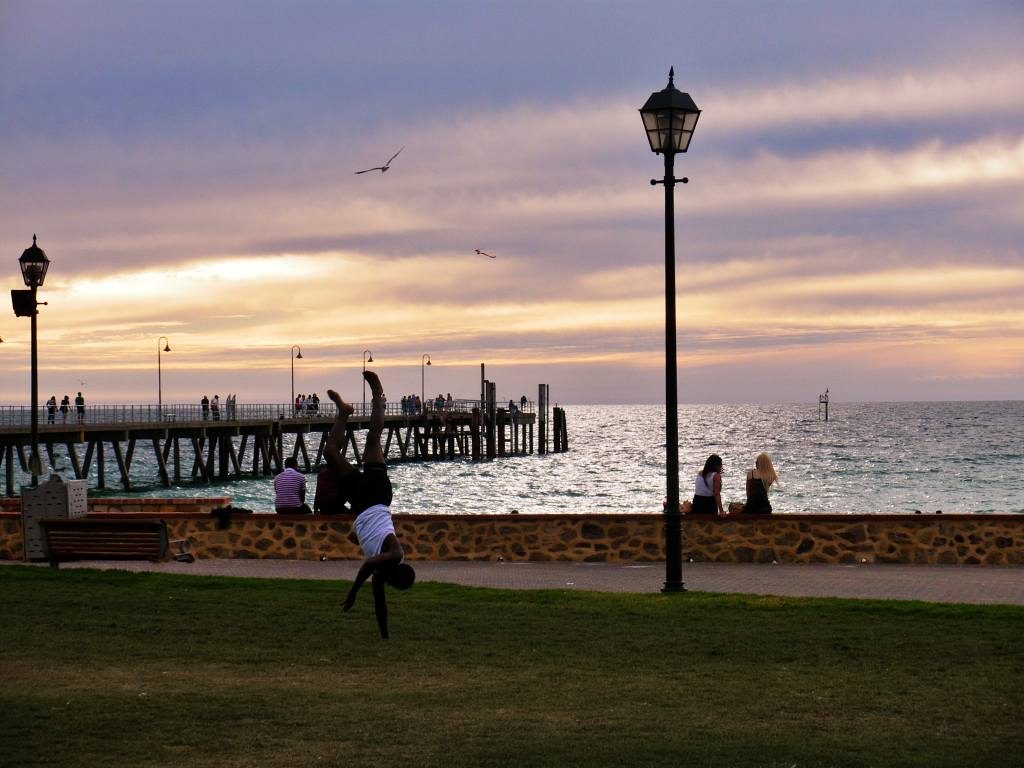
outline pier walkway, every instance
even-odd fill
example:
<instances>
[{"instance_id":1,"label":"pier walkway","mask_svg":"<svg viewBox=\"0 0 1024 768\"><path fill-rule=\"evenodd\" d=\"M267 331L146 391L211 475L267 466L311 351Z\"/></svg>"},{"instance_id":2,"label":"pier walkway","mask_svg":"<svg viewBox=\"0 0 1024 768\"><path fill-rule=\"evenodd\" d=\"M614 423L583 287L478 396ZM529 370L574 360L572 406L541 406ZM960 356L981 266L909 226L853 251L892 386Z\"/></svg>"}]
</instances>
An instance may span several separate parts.
<instances>
[{"instance_id":1,"label":"pier walkway","mask_svg":"<svg viewBox=\"0 0 1024 768\"><path fill-rule=\"evenodd\" d=\"M838 565L781 565L696 563L684 565L683 579L689 591L804 597L827 597L959 603L1024 605L1024 567L897 565L890 564ZM665 563L629 565L549 562L502 563L414 561L418 580L503 589L546 589L633 593L658 593L664 579ZM234 577L353 580L362 561L324 561L202 559L193 563L105 562L65 563L62 568L74 567Z\"/></svg>"}]
</instances>

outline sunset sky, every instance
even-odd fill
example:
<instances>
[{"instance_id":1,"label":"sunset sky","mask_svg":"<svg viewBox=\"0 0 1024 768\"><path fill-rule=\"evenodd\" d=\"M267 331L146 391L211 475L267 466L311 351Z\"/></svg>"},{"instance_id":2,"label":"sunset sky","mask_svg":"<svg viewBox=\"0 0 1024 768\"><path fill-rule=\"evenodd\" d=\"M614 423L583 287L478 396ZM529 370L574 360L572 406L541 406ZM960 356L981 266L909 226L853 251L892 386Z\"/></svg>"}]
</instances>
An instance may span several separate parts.
<instances>
[{"instance_id":1,"label":"sunset sky","mask_svg":"<svg viewBox=\"0 0 1024 768\"><path fill-rule=\"evenodd\" d=\"M39 317L41 398L83 390L89 402L156 402L157 337L168 336L173 352L162 355L164 402L237 392L239 402L284 401L289 396L291 344L302 345L295 390L359 397L363 350L370 349L392 399L420 390L422 353L431 355L425 390L469 397L478 393L481 362L503 398L535 395L541 381L561 403L664 402L664 209L660 157L650 153L637 110L675 66L676 82L703 110L690 150L677 158L676 221L681 402L812 402L828 386L836 400L997 399L1024 397L1024 9L1020 2L217 2L60 2L0 0L0 265L0 338L0 405L28 402L29 321L14 317L6 293L23 286L16 261L36 233L51 262ZM404 146L387 174L353 172L380 164Z\"/></svg>"}]
</instances>

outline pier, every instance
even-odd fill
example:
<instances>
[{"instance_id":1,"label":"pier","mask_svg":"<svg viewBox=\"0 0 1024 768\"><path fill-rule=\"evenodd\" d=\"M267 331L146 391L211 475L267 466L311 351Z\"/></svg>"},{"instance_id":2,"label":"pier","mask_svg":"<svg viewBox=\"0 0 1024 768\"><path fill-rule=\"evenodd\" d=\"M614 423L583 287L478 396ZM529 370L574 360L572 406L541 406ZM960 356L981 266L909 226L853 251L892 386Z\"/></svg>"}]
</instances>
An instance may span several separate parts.
<instances>
[{"instance_id":1,"label":"pier","mask_svg":"<svg viewBox=\"0 0 1024 768\"><path fill-rule=\"evenodd\" d=\"M88 406L81 418L73 408L66 414L39 409L39 451L54 466L67 455L68 467L76 480L95 477L97 489L109 488L112 455L116 485L132 491L132 461L142 450L155 459L153 480L166 487L187 480L210 483L281 472L286 455L294 456L307 473L322 467L324 447L335 417L335 406L328 401L315 410L296 411L292 404L238 404L227 410L222 403L218 413L203 410L199 405ZM466 459L479 461L532 453L549 453L547 402L536 412L529 402L526 407L496 408L492 390L487 401L459 400L441 409L425 408L419 413L404 412L401 403L387 403L382 444L388 462ZM17 495L16 470L29 474L31 408L17 406L0 407L0 459L7 497ZM357 404L355 413L349 418L343 453L352 463L360 463L370 414ZM568 450L563 409L554 408L554 452Z\"/></svg>"}]
</instances>

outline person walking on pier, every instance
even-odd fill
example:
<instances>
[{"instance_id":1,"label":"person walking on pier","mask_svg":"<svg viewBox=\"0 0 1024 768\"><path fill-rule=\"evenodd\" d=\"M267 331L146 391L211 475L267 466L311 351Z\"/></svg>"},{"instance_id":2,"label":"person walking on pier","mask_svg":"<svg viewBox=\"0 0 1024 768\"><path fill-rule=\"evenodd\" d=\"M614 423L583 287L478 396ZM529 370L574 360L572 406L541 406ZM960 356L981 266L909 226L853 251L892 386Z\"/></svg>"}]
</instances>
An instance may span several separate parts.
<instances>
[{"instance_id":1,"label":"person walking on pier","mask_svg":"<svg viewBox=\"0 0 1024 768\"><path fill-rule=\"evenodd\" d=\"M77 415L77 422L80 424L85 422L85 399L81 392L79 391L76 396L75 400L75 404Z\"/></svg>"},{"instance_id":2,"label":"person walking on pier","mask_svg":"<svg viewBox=\"0 0 1024 768\"><path fill-rule=\"evenodd\" d=\"M343 401L336 391L328 389L327 394L337 407L338 413L325 445L324 456L334 473L339 491L348 501L355 516L354 527L361 548L366 557L342 605L342 610L347 613L354 605L358 592L367 579L371 579L376 619L382 639L389 639L385 585L401 590L409 589L415 581L415 570L404 561L404 550L396 534L391 515L392 489L381 441L384 422L385 397L379 377L370 370L362 374L372 391L372 405L369 430L364 448L362 469L355 468L341 453L341 446L345 444L348 417L354 412L354 407Z\"/></svg>"}]
</instances>

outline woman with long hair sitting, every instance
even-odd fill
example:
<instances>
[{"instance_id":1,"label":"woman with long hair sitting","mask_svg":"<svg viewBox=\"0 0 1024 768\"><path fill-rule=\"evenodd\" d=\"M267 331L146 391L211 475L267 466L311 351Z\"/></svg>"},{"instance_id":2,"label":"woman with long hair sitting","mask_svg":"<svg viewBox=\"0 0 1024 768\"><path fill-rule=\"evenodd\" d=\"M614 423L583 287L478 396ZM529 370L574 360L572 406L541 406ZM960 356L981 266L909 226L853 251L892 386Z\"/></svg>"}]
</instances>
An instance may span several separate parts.
<instances>
[{"instance_id":1,"label":"woman with long hair sitting","mask_svg":"<svg viewBox=\"0 0 1024 768\"><path fill-rule=\"evenodd\" d=\"M754 469L747 472L746 481L746 494L747 498L744 510L744 514L772 514L772 507L768 496L770 488L778 483L778 478L770 457L767 453L762 452L756 457Z\"/></svg>"}]
</instances>

